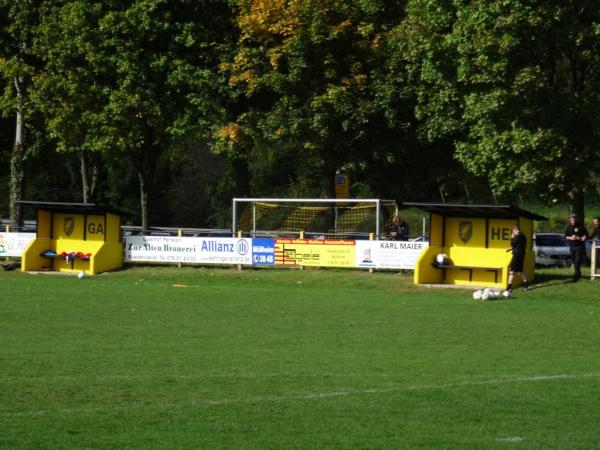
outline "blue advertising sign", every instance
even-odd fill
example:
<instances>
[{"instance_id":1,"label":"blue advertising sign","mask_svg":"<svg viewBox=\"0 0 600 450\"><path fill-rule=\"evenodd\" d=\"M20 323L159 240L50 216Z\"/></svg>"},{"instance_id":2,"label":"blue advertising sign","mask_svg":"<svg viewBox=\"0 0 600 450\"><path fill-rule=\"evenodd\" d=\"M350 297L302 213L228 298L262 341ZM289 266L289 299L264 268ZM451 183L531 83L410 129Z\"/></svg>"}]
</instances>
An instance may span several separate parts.
<instances>
[{"instance_id":1,"label":"blue advertising sign","mask_svg":"<svg viewBox=\"0 0 600 450\"><path fill-rule=\"evenodd\" d=\"M252 265L274 265L275 261L275 248L274 239L268 238L253 238L252 241Z\"/></svg>"}]
</instances>

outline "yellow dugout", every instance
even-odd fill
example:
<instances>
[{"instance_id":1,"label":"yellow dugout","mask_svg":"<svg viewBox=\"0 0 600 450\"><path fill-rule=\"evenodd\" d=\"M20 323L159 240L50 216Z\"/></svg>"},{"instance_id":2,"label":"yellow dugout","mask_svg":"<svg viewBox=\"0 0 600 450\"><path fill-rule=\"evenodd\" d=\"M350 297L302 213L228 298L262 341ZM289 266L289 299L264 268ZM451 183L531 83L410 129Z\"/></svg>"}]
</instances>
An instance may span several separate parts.
<instances>
[{"instance_id":1,"label":"yellow dugout","mask_svg":"<svg viewBox=\"0 0 600 450\"><path fill-rule=\"evenodd\" d=\"M530 280L534 279L535 257L532 249L533 233L533 221L538 220L547 220L547 218L511 205L469 205L422 203L404 203L405 206L422 209L430 213L430 245L420 256L415 267L414 284L445 284L507 288L509 266L512 254L506 250L511 248L511 228L517 224L527 239L527 246L524 271ZM517 276L515 286L521 281Z\"/></svg>"},{"instance_id":2,"label":"yellow dugout","mask_svg":"<svg viewBox=\"0 0 600 450\"><path fill-rule=\"evenodd\" d=\"M121 233L121 219L119 215L92 204L21 201L20 204L35 208L37 223L36 237L25 250L22 257L22 271L37 271L82 272L89 275L121 268L123 260L123 247Z\"/></svg>"}]
</instances>

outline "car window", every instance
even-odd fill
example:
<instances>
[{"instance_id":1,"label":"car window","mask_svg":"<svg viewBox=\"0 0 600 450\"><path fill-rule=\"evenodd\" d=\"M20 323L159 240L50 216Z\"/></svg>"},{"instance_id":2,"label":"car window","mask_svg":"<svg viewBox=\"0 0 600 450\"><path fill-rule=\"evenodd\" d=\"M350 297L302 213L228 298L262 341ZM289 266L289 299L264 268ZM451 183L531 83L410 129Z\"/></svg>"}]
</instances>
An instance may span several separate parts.
<instances>
[{"instance_id":1,"label":"car window","mask_svg":"<svg viewBox=\"0 0 600 450\"><path fill-rule=\"evenodd\" d=\"M548 236L536 236L535 241L537 246L544 247L564 247L568 246L568 244L564 237L559 235L552 235Z\"/></svg>"}]
</instances>

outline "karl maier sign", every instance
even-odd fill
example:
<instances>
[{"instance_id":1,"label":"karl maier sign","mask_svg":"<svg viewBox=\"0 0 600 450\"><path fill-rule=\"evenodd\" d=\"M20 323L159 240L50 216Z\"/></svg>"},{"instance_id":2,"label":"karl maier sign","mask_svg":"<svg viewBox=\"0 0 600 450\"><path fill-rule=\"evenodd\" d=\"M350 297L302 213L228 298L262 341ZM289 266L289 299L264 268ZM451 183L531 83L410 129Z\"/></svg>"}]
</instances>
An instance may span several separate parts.
<instances>
[{"instance_id":1,"label":"karl maier sign","mask_svg":"<svg viewBox=\"0 0 600 450\"><path fill-rule=\"evenodd\" d=\"M414 269L418 258L422 251L429 246L429 242L413 241L394 241L390 240L368 241L356 241L356 264L358 267L369 268L392 269Z\"/></svg>"},{"instance_id":2,"label":"karl maier sign","mask_svg":"<svg viewBox=\"0 0 600 450\"><path fill-rule=\"evenodd\" d=\"M171 237L143 236L126 236L125 241L125 255L126 261L135 262L174 262L208 264L252 264L252 244L251 239L235 238Z\"/></svg>"}]
</instances>

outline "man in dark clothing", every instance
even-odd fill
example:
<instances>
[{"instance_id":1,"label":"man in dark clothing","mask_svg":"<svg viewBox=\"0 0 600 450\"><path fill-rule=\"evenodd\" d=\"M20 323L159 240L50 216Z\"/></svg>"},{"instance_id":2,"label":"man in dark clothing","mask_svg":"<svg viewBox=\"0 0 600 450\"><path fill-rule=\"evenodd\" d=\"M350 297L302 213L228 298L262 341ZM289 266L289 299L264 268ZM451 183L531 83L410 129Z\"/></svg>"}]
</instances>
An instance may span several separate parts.
<instances>
[{"instance_id":1,"label":"man in dark clothing","mask_svg":"<svg viewBox=\"0 0 600 450\"><path fill-rule=\"evenodd\" d=\"M517 272L522 279L525 291L529 289L529 284L525 273L524 272L524 262L526 250L527 240L523 233L521 231L519 226L514 226L512 229L511 248L506 251L512 251L512 258L509 267L508 287L508 291L512 293L512 286L514 278L514 274Z\"/></svg>"},{"instance_id":2,"label":"man in dark clothing","mask_svg":"<svg viewBox=\"0 0 600 450\"><path fill-rule=\"evenodd\" d=\"M600 218L597 217L593 219L592 226L593 228L591 233L588 238L588 240L595 240L596 242L596 256L595 260L597 265L598 257L598 248L600 248L600 243L597 242L600 240ZM590 257L594 256L590 254ZM593 246L592 244L592 248L593 250Z\"/></svg>"},{"instance_id":3,"label":"man in dark clothing","mask_svg":"<svg viewBox=\"0 0 600 450\"><path fill-rule=\"evenodd\" d=\"M600 240L600 233L599 226L600 218L594 218L592 224L593 227L592 232L589 236L588 239L595 239Z\"/></svg>"},{"instance_id":4,"label":"man in dark clothing","mask_svg":"<svg viewBox=\"0 0 600 450\"><path fill-rule=\"evenodd\" d=\"M408 241L409 237L409 225L403 220L402 220L400 216L396 216L393 223L392 227L390 231L390 238L394 240Z\"/></svg>"},{"instance_id":5,"label":"man in dark clothing","mask_svg":"<svg viewBox=\"0 0 600 450\"><path fill-rule=\"evenodd\" d=\"M569 244L571 257L574 267L574 272L573 281L577 282L581 276L580 266L585 259L585 240L587 239L588 233L584 226L580 224L576 215L572 214L569 219L569 224L565 231L565 238Z\"/></svg>"}]
</instances>

